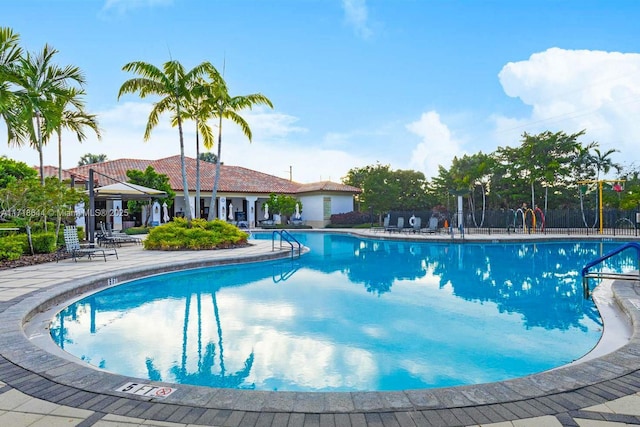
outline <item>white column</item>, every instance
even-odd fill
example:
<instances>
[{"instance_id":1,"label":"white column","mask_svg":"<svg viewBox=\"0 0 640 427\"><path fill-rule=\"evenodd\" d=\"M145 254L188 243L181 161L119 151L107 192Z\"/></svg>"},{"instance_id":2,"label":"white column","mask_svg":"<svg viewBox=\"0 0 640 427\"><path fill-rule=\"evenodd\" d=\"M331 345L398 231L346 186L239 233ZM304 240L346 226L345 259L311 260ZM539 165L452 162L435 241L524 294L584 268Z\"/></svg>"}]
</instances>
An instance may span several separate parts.
<instances>
[{"instance_id":1,"label":"white column","mask_svg":"<svg viewBox=\"0 0 640 427\"><path fill-rule=\"evenodd\" d=\"M247 200L248 211L247 214L247 220L248 222L249 228L255 228L256 224L256 206L257 196L248 196L244 198Z\"/></svg>"},{"instance_id":2,"label":"white column","mask_svg":"<svg viewBox=\"0 0 640 427\"><path fill-rule=\"evenodd\" d=\"M222 220L226 221L227 216L226 205L226 197L220 197L218 200L218 206L219 204L218 211L218 218Z\"/></svg>"},{"instance_id":3,"label":"white column","mask_svg":"<svg viewBox=\"0 0 640 427\"><path fill-rule=\"evenodd\" d=\"M116 231L121 231L123 227L122 226L122 200L114 200L113 203L113 230Z\"/></svg>"}]
</instances>

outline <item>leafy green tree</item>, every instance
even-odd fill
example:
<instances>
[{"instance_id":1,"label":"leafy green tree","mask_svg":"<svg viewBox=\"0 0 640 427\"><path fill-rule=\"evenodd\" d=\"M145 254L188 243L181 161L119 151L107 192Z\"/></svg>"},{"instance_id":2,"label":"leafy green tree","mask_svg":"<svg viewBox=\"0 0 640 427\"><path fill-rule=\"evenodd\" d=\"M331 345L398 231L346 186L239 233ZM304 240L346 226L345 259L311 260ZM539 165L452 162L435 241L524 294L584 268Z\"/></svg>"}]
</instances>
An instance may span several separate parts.
<instances>
[{"instance_id":1,"label":"leafy green tree","mask_svg":"<svg viewBox=\"0 0 640 427\"><path fill-rule=\"evenodd\" d=\"M397 182L393 177L393 173L389 165L382 165L378 163L377 164L349 170L346 175L342 180L344 184L353 186L362 189L362 193L356 196L356 201L361 211L367 211L372 209L374 213L380 216L394 208L397 204L398 193Z\"/></svg>"},{"instance_id":2,"label":"leafy green tree","mask_svg":"<svg viewBox=\"0 0 640 427\"><path fill-rule=\"evenodd\" d=\"M20 180L28 180L37 177L37 172L25 163L16 161L5 156L0 156L0 188L5 188L10 184Z\"/></svg>"},{"instance_id":3,"label":"leafy green tree","mask_svg":"<svg viewBox=\"0 0 640 427\"><path fill-rule=\"evenodd\" d=\"M397 189L397 198L394 206L396 209L411 210L418 210L425 209L428 203L427 192L427 180L422 172L411 170L397 170L392 172L393 188Z\"/></svg>"},{"instance_id":4,"label":"leafy green tree","mask_svg":"<svg viewBox=\"0 0 640 427\"><path fill-rule=\"evenodd\" d=\"M45 181L45 185L41 185L37 178L33 176L20 180L16 180L0 190L0 210L4 213L3 218L25 226L30 237L30 228L38 223L42 225L42 229L47 231L47 223L49 219L56 219L56 242L62 220L71 221L75 219L75 205L87 197L79 190L71 188L54 177L48 177Z\"/></svg>"},{"instance_id":5,"label":"leafy green tree","mask_svg":"<svg viewBox=\"0 0 640 427\"><path fill-rule=\"evenodd\" d=\"M302 203L294 197L288 195L271 193L267 202L266 202L271 212L276 213L284 217L290 218L295 212L296 206L297 203L301 213L303 207Z\"/></svg>"},{"instance_id":6,"label":"leafy green tree","mask_svg":"<svg viewBox=\"0 0 640 427\"><path fill-rule=\"evenodd\" d=\"M118 94L118 100L123 95L129 93L138 93L141 98L149 96L159 96L160 100L154 103L149 116L144 136L144 140L149 140L153 129L158 123L162 114L171 113L171 123L178 127L182 178L183 184L183 193L186 210L185 214L188 221L192 219L184 151L183 114L193 97L192 88L205 76L209 76L214 81L217 77L218 73L211 63L205 61L188 71L176 60L165 62L162 69L148 63L140 61L130 62L123 67L123 71L132 72L139 75L140 77L129 79L122 84Z\"/></svg>"},{"instance_id":7,"label":"leafy green tree","mask_svg":"<svg viewBox=\"0 0 640 427\"><path fill-rule=\"evenodd\" d=\"M13 112L14 118L7 123L7 127L11 127L9 143L21 146L27 142L38 151L39 156L41 185L44 185L44 173L43 146L53 133L61 126L62 110L56 100L60 98L69 98L72 88L76 85L82 87L85 83L84 75L78 67L69 65L62 68L53 62L54 56L59 52L46 44L40 53L34 54L27 52L26 56L21 57L17 69L12 75L13 94L15 102ZM35 114L35 124L33 119Z\"/></svg>"},{"instance_id":8,"label":"leafy green tree","mask_svg":"<svg viewBox=\"0 0 640 427\"><path fill-rule=\"evenodd\" d=\"M211 152L202 152L204 153L200 153L199 158L201 160L210 163L217 163L217 158L215 154Z\"/></svg>"},{"instance_id":9,"label":"leafy green tree","mask_svg":"<svg viewBox=\"0 0 640 427\"><path fill-rule=\"evenodd\" d=\"M167 206L172 206L175 195L175 193L171 188L168 175L162 174L158 174L152 166L148 166L145 171L133 170L128 170L126 173L129 180L132 184L140 185L158 190L163 191L167 194L166 198L159 199L160 204L167 203ZM127 205L130 212L141 212L142 208L146 206L148 212L151 212L150 207L153 201L149 200L128 200ZM147 215L145 226L147 225L150 219L150 215Z\"/></svg>"},{"instance_id":10,"label":"leafy green tree","mask_svg":"<svg viewBox=\"0 0 640 427\"><path fill-rule=\"evenodd\" d=\"M82 166L91 164L100 163L104 162L108 160L106 154L98 154L86 153L86 154L82 156L78 162L78 166Z\"/></svg>"},{"instance_id":11,"label":"leafy green tree","mask_svg":"<svg viewBox=\"0 0 640 427\"><path fill-rule=\"evenodd\" d=\"M273 109L273 103L265 96L259 93L232 97L229 93L227 86L224 79L212 80L212 84L209 88L211 97L206 102L207 107L210 108L211 116L218 118L218 140L216 170L210 204L208 219L212 220L216 214L214 209L220 177L221 169L222 137L222 124L223 119L228 119L240 126L244 134L248 139L250 143L252 139L252 133L247 121L237 113L247 108L251 109L255 105L266 105Z\"/></svg>"}]
</instances>

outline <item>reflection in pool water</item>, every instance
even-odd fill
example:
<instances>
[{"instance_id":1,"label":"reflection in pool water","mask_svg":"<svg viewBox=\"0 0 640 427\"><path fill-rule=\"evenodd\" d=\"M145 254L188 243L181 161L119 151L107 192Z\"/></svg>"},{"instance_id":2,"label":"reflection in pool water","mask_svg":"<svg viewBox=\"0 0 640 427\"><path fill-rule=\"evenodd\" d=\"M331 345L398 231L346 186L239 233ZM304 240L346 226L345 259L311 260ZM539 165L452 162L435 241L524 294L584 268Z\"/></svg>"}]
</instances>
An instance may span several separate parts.
<instances>
[{"instance_id":1,"label":"reflection in pool water","mask_svg":"<svg viewBox=\"0 0 640 427\"><path fill-rule=\"evenodd\" d=\"M297 235L313 251L299 259L193 270L146 278L96 293L64 309L53 321L50 334L58 345L87 362L113 372L147 379L217 387L313 391L387 390L440 387L497 381L542 371L573 361L588 352L598 341L603 326L592 301L583 299L579 271L585 263L618 246L614 243L583 242L495 244L479 243L453 244L367 240L340 234L309 233ZM637 260L623 255L609 262L608 268L621 272L637 269Z\"/></svg>"}]
</instances>

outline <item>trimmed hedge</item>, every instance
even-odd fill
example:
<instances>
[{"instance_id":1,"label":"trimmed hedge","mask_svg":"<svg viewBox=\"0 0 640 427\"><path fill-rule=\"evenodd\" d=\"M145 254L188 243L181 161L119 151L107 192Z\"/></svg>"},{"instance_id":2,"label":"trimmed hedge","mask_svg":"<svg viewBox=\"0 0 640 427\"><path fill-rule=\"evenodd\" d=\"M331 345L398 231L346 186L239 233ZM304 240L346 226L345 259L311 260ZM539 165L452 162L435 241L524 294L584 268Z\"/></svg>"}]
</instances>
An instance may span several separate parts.
<instances>
[{"instance_id":1,"label":"trimmed hedge","mask_svg":"<svg viewBox=\"0 0 640 427\"><path fill-rule=\"evenodd\" d=\"M0 238L0 261L8 260L11 261L19 259L23 252L23 245L22 240L20 235L11 236Z\"/></svg>"},{"instance_id":2,"label":"trimmed hedge","mask_svg":"<svg viewBox=\"0 0 640 427\"><path fill-rule=\"evenodd\" d=\"M235 226L218 219L209 222L203 219L193 219L190 223L185 219L176 217L172 222L155 227L151 229L147 238L143 243L145 249L158 250L201 250L227 248L247 243L248 234L242 231Z\"/></svg>"}]
</instances>

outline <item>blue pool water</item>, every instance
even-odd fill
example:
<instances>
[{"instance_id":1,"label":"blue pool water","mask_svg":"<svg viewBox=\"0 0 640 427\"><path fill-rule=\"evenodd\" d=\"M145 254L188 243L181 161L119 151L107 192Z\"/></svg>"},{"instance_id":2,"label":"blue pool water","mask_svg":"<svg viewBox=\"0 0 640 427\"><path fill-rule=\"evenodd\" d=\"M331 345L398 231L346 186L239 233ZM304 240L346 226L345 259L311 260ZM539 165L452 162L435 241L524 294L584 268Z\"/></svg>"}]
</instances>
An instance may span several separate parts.
<instances>
[{"instance_id":1,"label":"blue pool water","mask_svg":"<svg viewBox=\"0 0 640 427\"><path fill-rule=\"evenodd\" d=\"M456 244L367 240L340 234L302 233L295 235L312 251L298 259L192 270L141 279L96 293L64 309L51 323L51 336L62 348L93 365L115 372L140 378L206 386L266 390L331 391L400 390L492 382L531 374L569 363L593 349L602 333L601 319L592 301L583 299L579 270L589 261L619 246L618 243L578 242L491 244ZM637 269L637 259L623 254L606 267L620 272Z\"/></svg>"}]
</instances>

